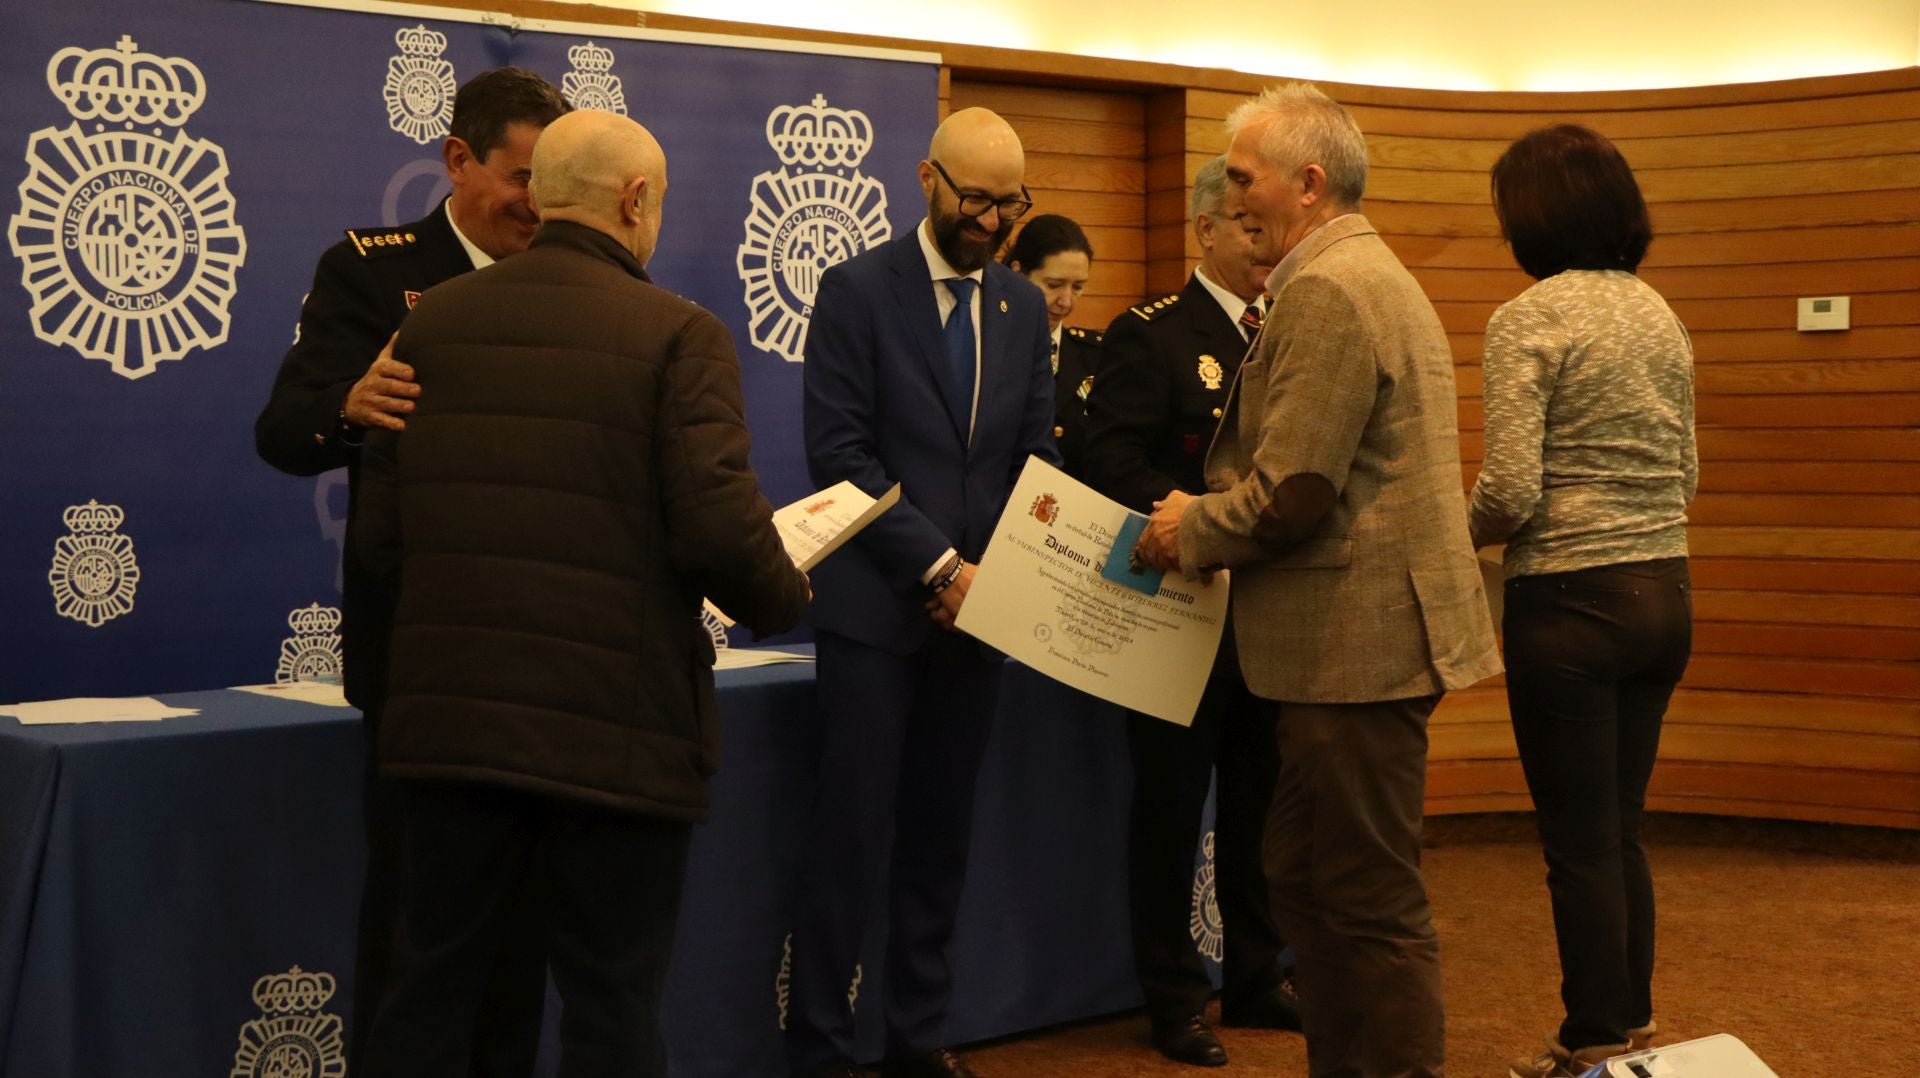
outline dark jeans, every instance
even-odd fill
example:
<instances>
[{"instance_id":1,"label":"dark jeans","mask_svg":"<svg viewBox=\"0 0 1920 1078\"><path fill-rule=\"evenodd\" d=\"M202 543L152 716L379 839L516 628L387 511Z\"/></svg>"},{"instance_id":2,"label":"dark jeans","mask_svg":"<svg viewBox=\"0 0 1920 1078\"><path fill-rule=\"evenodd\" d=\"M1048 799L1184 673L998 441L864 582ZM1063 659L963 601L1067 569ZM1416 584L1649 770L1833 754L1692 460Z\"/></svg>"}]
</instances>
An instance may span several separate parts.
<instances>
[{"instance_id":1,"label":"dark jeans","mask_svg":"<svg viewBox=\"0 0 1920 1078\"><path fill-rule=\"evenodd\" d=\"M502 1016L482 1014L481 1005L509 939L541 940L562 1000L560 1074L569 1078L665 1078L667 1070L657 1018L683 882L692 825L476 783L399 779L392 784L403 829L401 897L387 984L373 1014L358 1078L466 1078L479 1024ZM539 970L522 970L532 986L545 990Z\"/></svg>"},{"instance_id":2,"label":"dark jeans","mask_svg":"<svg viewBox=\"0 0 1920 1078\"><path fill-rule=\"evenodd\" d=\"M1567 1013L1558 1038L1569 1049L1625 1043L1627 1030L1648 1023L1652 1012L1650 989L1654 957L1654 894L1638 830L1666 707L1688 663L1691 644L1691 599L1687 560L1674 558L1512 578L1505 584L1504 635L1508 698L1519 754L1537 813L1562 969L1562 998Z\"/></svg>"},{"instance_id":3,"label":"dark jeans","mask_svg":"<svg viewBox=\"0 0 1920 1078\"><path fill-rule=\"evenodd\" d=\"M1267 871L1280 928L1293 947L1311 1078L1437 1078L1444 1073L1444 1015L1438 942L1419 864L1427 755L1427 722L1439 695L1391 701L1353 704L1275 703L1281 769L1266 834Z\"/></svg>"}]
</instances>

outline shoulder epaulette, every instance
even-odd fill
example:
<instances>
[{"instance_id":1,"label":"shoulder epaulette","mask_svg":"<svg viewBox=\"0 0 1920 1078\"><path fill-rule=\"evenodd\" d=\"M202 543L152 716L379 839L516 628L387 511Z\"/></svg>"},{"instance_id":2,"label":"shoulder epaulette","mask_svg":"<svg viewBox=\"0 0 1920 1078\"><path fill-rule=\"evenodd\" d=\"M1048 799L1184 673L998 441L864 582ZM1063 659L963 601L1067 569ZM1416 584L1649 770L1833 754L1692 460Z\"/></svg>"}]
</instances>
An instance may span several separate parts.
<instances>
[{"instance_id":1,"label":"shoulder epaulette","mask_svg":"<svg viewBox=\"0 0 1920 1078\"><path fill-rule=\"evenodd\" d=\"M1132 307L1130 311L1144 320L1151 321L1159 317L1179 304L1181 297L1181 293L1174 293L1161 298Z\"/></svg>"},{"instance_id":2,"label":"shoulder epaulette","mask_svg":"<svg viewBox=\"0 0 1920 1078\"><path fill-rule=\"evenodd\" d=\"M1066 327L1065 332L1069 335L1096 345L1100 344L1104 335L1104 331L1096 329L1086 329L1078 327Z\"/></svg>"},{"instance_id":3,"label":"shoulder epaulette","mask_svg":"<svg viewBox=\"0 0 1920 1078\"><path fill-rule=\"evenodd\" d=\"M374 258L410 249L417 243L417 235L409 226L351 229L344 230L346 237L357 253L363 258Z\"/></svg>"}]
</instances>

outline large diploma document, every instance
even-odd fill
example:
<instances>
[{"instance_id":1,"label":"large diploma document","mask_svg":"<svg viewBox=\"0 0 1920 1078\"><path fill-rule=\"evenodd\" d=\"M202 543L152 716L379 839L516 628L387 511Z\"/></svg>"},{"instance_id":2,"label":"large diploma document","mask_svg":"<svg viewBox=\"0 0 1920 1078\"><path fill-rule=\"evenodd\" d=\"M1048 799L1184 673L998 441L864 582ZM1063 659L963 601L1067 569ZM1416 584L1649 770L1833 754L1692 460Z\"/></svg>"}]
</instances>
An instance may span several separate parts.
<instances>
[{"instance_id":1,"label":"large diploma document","mask_svg":"<svg viewBox=\"0 0 1920 1078\"><path fill-rule=\"evenodd\" d=\"M849 482L843 481L829 488L775 510L772 519L785 551L796 566L804 572L811 572L818 564L898 502L901 490L897 483L877 499L869 496ZM733 627L734 620L709 600L703 600L703 608L724 627Z\"/></svg>"},{"instance_id":2,"label":"large diploma document","mask_svg":"<svg viewBox=\"0 0 1920 1078\"><path fill-rule=\"evenodd\" d=\"M1101 575L1117 537L1135 514L1035 457L1029 459L983 556L960 613L958 627L1031 668L1092 695L1180 725L1190 725L1216 657L1228 607L1228 574L1219 572L1208 585L1168 573L1149 591L1113 582ZM1125 563L1130 542L1115 555Z\"/></svg>"}]
</instances>

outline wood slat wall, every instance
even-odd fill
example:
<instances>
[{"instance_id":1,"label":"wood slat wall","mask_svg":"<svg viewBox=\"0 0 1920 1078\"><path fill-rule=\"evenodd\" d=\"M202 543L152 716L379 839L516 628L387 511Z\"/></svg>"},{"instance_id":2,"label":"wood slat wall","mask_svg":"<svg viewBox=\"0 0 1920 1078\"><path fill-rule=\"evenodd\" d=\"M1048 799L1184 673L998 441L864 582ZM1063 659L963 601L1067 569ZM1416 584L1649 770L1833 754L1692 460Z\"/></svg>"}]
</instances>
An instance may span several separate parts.
<instances>
[{"instance_id":1,"label":"wood slat wall","mask_svg":"<svg viewBox=\"0 0 1920 1078\"><path fill-rule=\"evenodd\" d=\"M1366 211L1435 302L1456 351L1465 484L1480 460L1479 339L1492 310L1531 283L1506 257L1488 201L1486 169L1510 139L1546 122L1585 122L1616 140L1639 173L1659 233L1644 270L1694 335L1702 486L1692 514L1697 656L1671 710L1650 802L1656 808L1920 827L1920 393L1920 69L1747 85L1563 94L1426 91L1322 83L1324 90L1350 107L1369 138L1373 168ZM1221 118L1267 80L1234 72L937 44L950 67L941 92L956 107L981 103L1007 115L1028 145L1040 210L1067 213L1088 227L1100 257L1078 324L1097 325L1137 298L1177 288L1195 259L1183 213L1193 170L1225 146ZM1498 681L1451 696L1434 718L1428 808L1440 812L1520 809L1528 806ZM923 49L929 43L648 14L649 27ZM1810 336L1794 331L1794 296L1851 294L1854 330ZM450 0L540 17L632 23L633 14L542 0Z\"/></svg>"},{"instance_id":2,"label":"wood slat wall","mask_svg":"<svg viewBox=\"0 0 1920 1078\"><path fill-rule=\"evenodd\" d=\"M1487 169L1510 139L1544 123L1576 118L1615 139L1638 173L1658 232L1642 273L1688 325L1695 345L1702 489L1691 514L1696 616L1695 659L1670 712L1650 799L1655 807L1920 827L1920 497L1920 196L1920 73L1860 77L1857 93L1833 78L1763 87L1717 87L1727 103L1666 104L1658 93L1624 94L1617 109L1595 94L1561 114L1546 95L1455 96L1444 109L1431 93L1403 102L1376 88L1353 110L1368 135L1372 168L1366 211L1436 302L1458 361L1464 481L1470 483L1482 454L1479 355L1486 318L1529 284L1502 246L1487 194ZM1434 717L1429 799L1433 811L1526 807L1501 688L1489 685L1452 696ZM1194 90L1188 128L1195 163L1226 145L1221 120L1240 95ZM1796 295L1853 295L1854 330L1805 335L1794 330Z\"/></svg>"}]
</instances>

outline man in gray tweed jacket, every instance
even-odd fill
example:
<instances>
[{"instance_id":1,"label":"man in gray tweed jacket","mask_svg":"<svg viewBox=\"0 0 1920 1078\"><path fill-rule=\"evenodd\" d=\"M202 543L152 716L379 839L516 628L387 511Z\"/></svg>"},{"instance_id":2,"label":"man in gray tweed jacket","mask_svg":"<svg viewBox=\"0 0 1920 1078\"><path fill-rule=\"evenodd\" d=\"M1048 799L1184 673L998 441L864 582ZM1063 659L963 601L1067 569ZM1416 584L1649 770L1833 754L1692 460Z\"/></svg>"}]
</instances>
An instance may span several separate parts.
<instances>
[{"instance_id":1,"label":"man in gray tweed jacket","mask_svg":"<svg viewBox=\"0 0 1920 1078\"><path fill-rule=\"evenodd\" d=\"M1176 492L1158 505L1139 552L1146 561L1190 574L1230 568L1238 658L1252 692L1275 703L1282 766L1264 844L1281 931L1294 943L1312 1076L1440 1076L1443 1072L1443 1015L1437 941L1418 863L1429 716L1443 694L1500 672L1496 643L1469 537L1461 486L1453 370L1446 336L1431 304L1358 209L1367 176L1365 142L1346 110L1306 84L1270 89L1232 114L1228 171L1273 249L1256 255L1278 263L1267 288L1275 298L1264 332L1242 368L1206 464L1209 493L1194 499Z\"/></svg>"}]
</instances>

